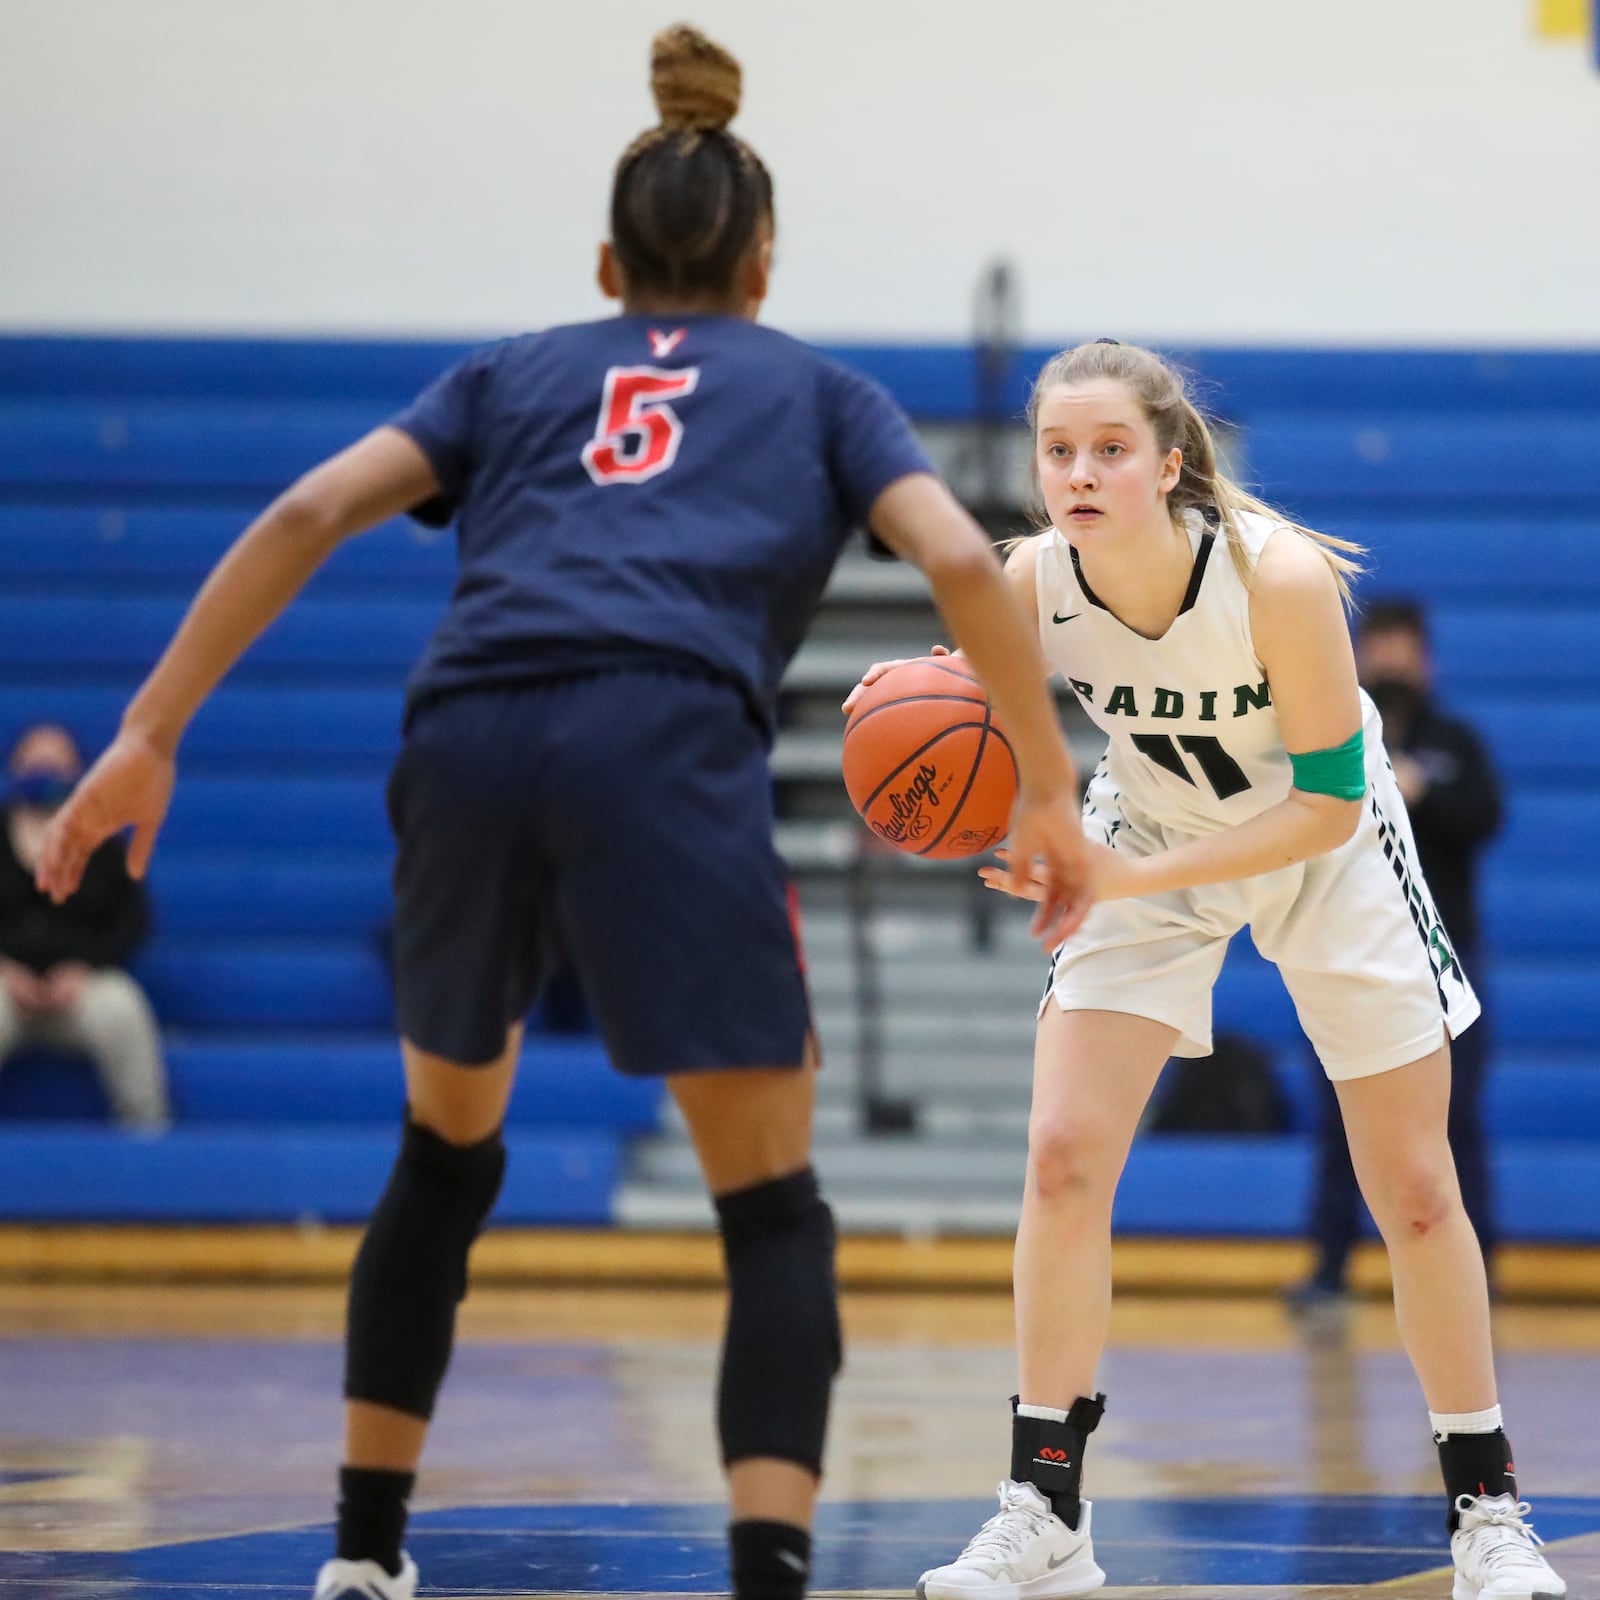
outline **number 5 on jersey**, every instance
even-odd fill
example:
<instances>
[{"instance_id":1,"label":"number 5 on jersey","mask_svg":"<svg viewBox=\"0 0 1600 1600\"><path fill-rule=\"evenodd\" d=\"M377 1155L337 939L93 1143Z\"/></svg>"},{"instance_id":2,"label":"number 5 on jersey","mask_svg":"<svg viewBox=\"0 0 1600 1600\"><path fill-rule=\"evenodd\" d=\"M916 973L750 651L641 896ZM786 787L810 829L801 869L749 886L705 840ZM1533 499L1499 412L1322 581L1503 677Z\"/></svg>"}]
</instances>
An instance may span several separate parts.
<instances>
[{"instance_id":1,"label":"number 5 on jersey","mask_svg":"<svg viewBox=\"0 0 1600 1600\"><path fill-rule=\"evenodd\" d=\"M698 367L674 370L644 367L613 367L607 372L595 436L583 449L581 460L596 485L643 482L672 467L683 437L683 425L670 403L695 391L701 371Z\"/></svg>"}]
</instances>

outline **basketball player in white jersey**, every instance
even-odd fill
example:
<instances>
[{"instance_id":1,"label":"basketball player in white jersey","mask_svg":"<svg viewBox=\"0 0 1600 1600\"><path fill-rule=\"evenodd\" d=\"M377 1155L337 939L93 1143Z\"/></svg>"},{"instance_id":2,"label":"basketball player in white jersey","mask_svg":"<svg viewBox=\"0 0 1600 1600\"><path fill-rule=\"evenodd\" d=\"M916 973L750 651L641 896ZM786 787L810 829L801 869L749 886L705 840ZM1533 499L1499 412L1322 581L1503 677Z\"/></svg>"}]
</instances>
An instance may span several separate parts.
<instances>
[{"instance_id":1,"label":"basketball player in white jersey","mask_svg":"<svg viewBox=\"0 0 1600 1600\"><path fill-rule=\"evenodd\" d=\"M1355 547L1291 524L1219 473L1209 433L1174 371L1143 349L1101 341L1059 354L1042 371L1029 408L1049 529L1015 548L1006 570L1037 625L1047 658L1110 741L1085 795L1083 823L1096 851L1098 905L1055 955L1038 1025L1027 1179L1013 1267L1021 1381L1000 1508L954 1561L922 1575L921 1600L1055 1600L1096 1590L1106 1579L1092 1552L1090 1501L1081 1497L1083 1450L1105 1407L1094 1381L1110 1318L1112 1198L1142 1113L1167 1056L1210 1053L1212 989L1230 937L1244 927L1279 969L1339 1098L1360 1185L1388 1248L1400 1332L1426 1398L1447 1493L1456 1600L1534 1600L1566 1594L1524 1518L1496 1397L1484 1263L1462 1206L1448 1141L1449 1043L1480 1011L1419 872L1409 823L1382 745L1378 713L1359 689L1345 614ZM1021 862L983 870L990 886L1029 898L1036 892Z\"/></svg>"}]
</instances>

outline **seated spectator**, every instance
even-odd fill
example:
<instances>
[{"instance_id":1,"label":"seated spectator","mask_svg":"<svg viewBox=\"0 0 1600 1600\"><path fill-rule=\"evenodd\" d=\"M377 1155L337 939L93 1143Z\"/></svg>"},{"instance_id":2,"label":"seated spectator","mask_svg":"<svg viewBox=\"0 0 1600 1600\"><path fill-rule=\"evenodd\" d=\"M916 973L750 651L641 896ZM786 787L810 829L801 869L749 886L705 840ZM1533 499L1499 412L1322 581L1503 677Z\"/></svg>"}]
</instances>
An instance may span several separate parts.
<instances>
[{"instance_id":1,"label":"seated spectator","mask_svg":"<svg viewBox=\"0 0 1600 1600\"><path fill-rule=\"evenodd\" d=\"M141 987L122 969L146 933L149 919L144 887L129 876L122 840L111 839L92 856L81 887L59 907L36 889L32 876L48 823L79 777L83 766L72 736L60 726L38 725L23 733L9 759L0 815L0 1065L19 1049L31 1046L87 1055L96 1067L118 1121L127 1128L161 1130L171 1121L157 1022Z\"/></svg>"}]
</instances>

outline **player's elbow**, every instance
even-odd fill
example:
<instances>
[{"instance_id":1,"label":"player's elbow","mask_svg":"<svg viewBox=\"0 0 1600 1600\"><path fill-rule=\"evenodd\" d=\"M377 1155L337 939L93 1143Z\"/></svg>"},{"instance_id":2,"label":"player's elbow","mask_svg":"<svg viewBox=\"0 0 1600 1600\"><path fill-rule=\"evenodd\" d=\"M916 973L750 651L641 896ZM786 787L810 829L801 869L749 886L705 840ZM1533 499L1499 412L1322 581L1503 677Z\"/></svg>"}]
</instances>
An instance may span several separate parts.
<instances>
[{"instance_id":1,"label":"player's elbow","mask_svg":"<svg viewBox=\"0 0 1600 1600\"><path fill-rule=\"evenodd\" d=\"M349 514L336 490L314 473L304 477L288 488L274 501L267 514L274 529L284 536L316 548L331 549L344 535Z\"/></svg>"},{"instance_id":2,"label":"player's elbow","mask_svg":"<svg viewBox=\"0 0 1600 1600\"><path fill-rule=\"evenodd\" d=\"M1364 799L1347 799L1332 795L1311 793L1296 789L1291 791L1293 798L1300 803L1307 813L1312 845L1309 855L1321 855L1341 847L1354 837L1361 821Z\"/></svg>"},{"instance_id":3,"label":"player's elbow","mask_svg":"<svg viewBox=\"0 0 1600 1600\"><path fill-rule=\"evenodd\" d=\"M941 541L926 553L921 563L923 572L936 598L951 594L962 594L984 585L1002 582L1002 569L993 549L975 526L972 537L956 537Z\"/></svg>"}]
</instances>

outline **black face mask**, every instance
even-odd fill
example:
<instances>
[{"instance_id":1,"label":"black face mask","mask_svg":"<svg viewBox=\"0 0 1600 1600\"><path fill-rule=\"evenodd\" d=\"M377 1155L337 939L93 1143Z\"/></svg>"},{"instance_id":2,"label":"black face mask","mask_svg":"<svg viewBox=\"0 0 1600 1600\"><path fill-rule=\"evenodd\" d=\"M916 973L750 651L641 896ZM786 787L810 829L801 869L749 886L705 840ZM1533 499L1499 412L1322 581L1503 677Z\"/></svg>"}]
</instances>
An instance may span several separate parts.
<instances>
[{"instance_id":1,"label":"black face mask","mask_svg":"<svg viewBox=\"0 0 1600 1600\"><path fill-rule=\"evenodd\" d=\"M52 812L59 808L69 796L74 785L71 780L53 772L32 772L12 775L7 781L2 792L6 806Z\"/></svg>"},{"instance_id":2,"label":"black face mask","mask_svg":"<svg viewBox=\"0 0 1600 1600\"><path fill-rule=\"evenodd\" d=\"M1425 703L1426 695L1420 687L1406 679L1380 677L1364 685L1386 725L1400 726L1409 723Z\"/></svg>"}]
</instances>

